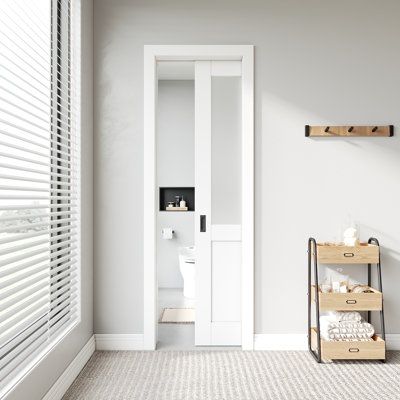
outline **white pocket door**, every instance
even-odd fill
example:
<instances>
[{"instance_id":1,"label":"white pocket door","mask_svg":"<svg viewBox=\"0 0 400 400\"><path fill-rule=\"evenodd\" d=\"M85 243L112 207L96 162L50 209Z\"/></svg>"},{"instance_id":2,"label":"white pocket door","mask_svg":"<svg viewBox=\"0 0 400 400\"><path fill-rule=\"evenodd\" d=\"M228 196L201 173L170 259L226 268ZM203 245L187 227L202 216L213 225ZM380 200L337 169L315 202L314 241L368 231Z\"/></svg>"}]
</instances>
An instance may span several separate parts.
<instances>
[{"instance_id":1,"label":"white pocket door","mask_svg":"<svg viewBox=\"0 0 400 400\"><path fill-rule=\"evenodd\" d=\"M241 176L241 141L242 85L240 61L195 61L195 150L196 205L195 226L196 258L196 306L195 339L196 345L241 345L241 274L242 256L241 251L242 191Z\"/></svg>"}]
</instances>

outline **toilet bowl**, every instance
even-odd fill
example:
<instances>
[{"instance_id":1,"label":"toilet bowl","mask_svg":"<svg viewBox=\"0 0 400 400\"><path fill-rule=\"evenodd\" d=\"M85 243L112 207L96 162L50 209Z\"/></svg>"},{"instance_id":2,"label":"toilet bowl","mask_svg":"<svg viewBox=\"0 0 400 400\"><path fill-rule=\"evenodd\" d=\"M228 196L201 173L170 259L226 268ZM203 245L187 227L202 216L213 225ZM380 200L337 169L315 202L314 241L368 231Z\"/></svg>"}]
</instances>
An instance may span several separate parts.
<instances>
[{"instance_id":1,"label":"toilet bowl","mask_svg":"<svg viewBox=\"0 0 400 400\"><path fill-rule=\"evenodd\" d=\"M184 296L188 298L195 298L195 246L191 246L187 247L179 247L179 265L180 271L182 275L184 283L184 287L183 292Z\"/></svg>"}]
</instances>

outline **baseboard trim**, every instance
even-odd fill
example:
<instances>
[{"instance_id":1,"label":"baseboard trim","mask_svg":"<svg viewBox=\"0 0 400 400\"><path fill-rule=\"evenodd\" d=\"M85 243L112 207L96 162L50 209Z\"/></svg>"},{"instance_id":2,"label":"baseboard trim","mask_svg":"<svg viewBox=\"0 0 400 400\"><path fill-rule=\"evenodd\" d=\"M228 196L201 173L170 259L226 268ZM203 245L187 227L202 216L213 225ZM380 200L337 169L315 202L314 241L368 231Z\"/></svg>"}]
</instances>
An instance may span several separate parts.
<instances>
[{"instance_id":1,"label":"baseboard trim","mask_svg":"<svg viewBox=\"0 0 400 400\"><path fill-rule=\"evenodd\" d=\"M96 350L105 350L109 351L122 350L143 350L144 346L143 341L143 334L95 334Z\"/></svg>"},{"instance_id":2,"label":"baseboard trim","mask_svg":"<svg viewBox=\"0 0 400 400\"><path fill-rule=\"evenodd\" d=\"M307 335L305 334L254 334L254 350L268 350L272 351L285 350L308 350ZM387 350L400 350L400 334L386 334L386 340Z\"/></svg>"},{"instance_id":3,"label":"baseboard trim","mask_svg":"<svg viewBox=\"0 0 400 400\"><path fill-rule=\"evenodd\" d=\"M70 364L43 398L42 400L61 400L64 395L73 382L76 378L80 372L89 360L95 350L95 340L93 335Z\"/></svg>"},{"instance_id":4,"label":"baseboard trim","mask_svg":"<svg viewBox=\"0 0 400 400\"><path fill-rule=\"evenodd\" d=\"M386 339L387 349L390 350L400 350L400 334L386 334Z\"/></svg>"},{"instance_id":5,"label":"baseboard trim","mask_svg":"<svg viewBox=\"0 0 400 400\"><path fill-rule=\"evenodd\" d=\"M294 350L307 350L307 334L254 334L254 350Z\"/></svg>"}]
</instances>

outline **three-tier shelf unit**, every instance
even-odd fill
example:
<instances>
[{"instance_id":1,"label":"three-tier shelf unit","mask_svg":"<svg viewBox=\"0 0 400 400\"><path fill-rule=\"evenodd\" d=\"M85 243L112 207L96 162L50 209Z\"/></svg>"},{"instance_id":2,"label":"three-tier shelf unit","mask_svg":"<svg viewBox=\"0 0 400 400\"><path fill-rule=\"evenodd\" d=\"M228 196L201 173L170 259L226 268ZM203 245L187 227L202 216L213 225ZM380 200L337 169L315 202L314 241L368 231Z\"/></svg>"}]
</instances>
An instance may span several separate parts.
<instances>
[{"instance_id":1,"label":"three-tier shelf unit","mask_svg":"<svg viewBox=\"0 0 400 400\"><path fill-rule=\"evenodd\" d=\"M368 242L355 246L317 243L314 238L309 238L308 243L308 344L309 350L317 362L339 359L344 360L381 360L386 362L385 327L382 288L382 279L379 240L371 237ZM320 329L320 313L326 311L367 311L367 321L371 323L371 311L379 311L381 327L380 336L374 335L371 341L327 341L321 338ZM318 280L318 264L367 264L367 280L371 293L321 293ZM377 289L372 288L372 265L376 265L377 281ZM312 313L313 305L315 310L315 326L312 326Z\"/></svg>"}]
</instances>

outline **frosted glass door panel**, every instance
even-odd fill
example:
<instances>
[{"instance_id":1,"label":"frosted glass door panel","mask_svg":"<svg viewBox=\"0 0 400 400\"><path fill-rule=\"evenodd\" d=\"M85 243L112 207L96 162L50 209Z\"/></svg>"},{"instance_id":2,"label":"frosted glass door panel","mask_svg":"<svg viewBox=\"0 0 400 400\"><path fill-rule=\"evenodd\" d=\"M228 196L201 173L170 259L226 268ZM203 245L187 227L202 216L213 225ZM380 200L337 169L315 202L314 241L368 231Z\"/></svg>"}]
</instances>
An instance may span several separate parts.
<instances>
[{"instance_id":1,"label":"frosted glass door panel","mask_svg":"<svg viewBox=\"0 0 400 400\"><path fill-rule=\"evenodd\" d=\"M211 212L212 220L212 224L241 224L241 76L218 76L211 79L211 104L212 172L211 182L212 190L212 208Z\"/></svg>"}]
</instances>

